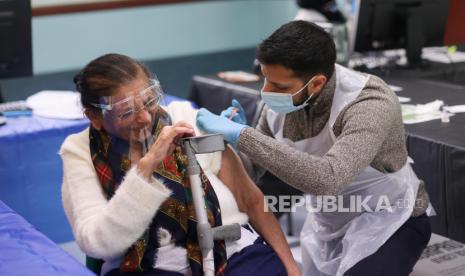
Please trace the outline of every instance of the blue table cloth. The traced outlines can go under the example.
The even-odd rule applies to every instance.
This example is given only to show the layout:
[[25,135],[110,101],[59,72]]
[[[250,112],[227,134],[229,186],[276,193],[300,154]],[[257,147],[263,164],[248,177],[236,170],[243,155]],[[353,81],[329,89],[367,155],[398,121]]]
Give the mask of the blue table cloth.
[[19,275],[41,275],[45,276],[62,275],[77,275],[88,276],[95,275],[91,272],[44,235],[38,231],[22,217],[0,201],[0,275],[6,275],[10,276]]
[[[62,164],[58,153],[59,149],[64,140],[68,135],[82,131],[88,126],[88,120],[57,120],[31,116],[27,117],[8,118],[7,124],[0,127],[0,199],[56,243],[61,243],[74,240],[72,233],[64,213],[61,201]],[[166,105],[172,101],[184,99],[166,95],[165,100]]]

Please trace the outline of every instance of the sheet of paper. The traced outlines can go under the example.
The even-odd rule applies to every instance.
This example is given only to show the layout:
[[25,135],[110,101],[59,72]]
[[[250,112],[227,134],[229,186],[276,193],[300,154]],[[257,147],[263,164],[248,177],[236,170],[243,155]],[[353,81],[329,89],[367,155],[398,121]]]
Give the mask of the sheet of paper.
[[390,89],[394,92],[399,92],[403,90],[403,88],[399,86],[392,85],[388,85]]
[[402,116],[403,122],[406,124],[412,124],[430,121],[432,120],[441,119],[442,113],[439,108],[444,104],[443,101],[435,100],[435,101],[425,104],[412,105],[412,104],[401,104]]
[[447,64],[461,62],[465,62],[465,52],[462,52],[458,51],[453,53],[449,53],[445,51],[441,52],[437,51],[426,52],[424,51],[422,55],[422,58],[430,61]]
[[465,105],[457,105],[453,106],[445,106],[444,108],[447,112],[454,113],[460,113],[465,112]]
[[441,119],[441,112],[437,112],[429,114],[415,114],[403,115],[402,117],[404,125],[405,124],[413,124],[425,122],[434,120]]
[[400,103],[406,103],[411,101],[411,98],[407,97],[404,97],[398,96],[398,99]]
[[410,276],[465,276],[465,245],[456,241],[438,235],[433,233],[429,243],[413,270]]

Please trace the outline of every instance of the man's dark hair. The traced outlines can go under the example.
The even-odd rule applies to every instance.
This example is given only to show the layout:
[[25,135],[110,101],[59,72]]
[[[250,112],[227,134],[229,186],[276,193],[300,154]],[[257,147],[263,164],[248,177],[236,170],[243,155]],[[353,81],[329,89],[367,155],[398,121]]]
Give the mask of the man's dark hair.
[[293,71],[301,79],[306,80],[318,73],[324,74],[328,79],[332,76],[334,69],[336,58],[335,44],[331,36],[322,28],[312,23],[305,21],[293,21],[282,26],[266,39],[258,46],[256,55],[259,62],[266,65],[281,65]]

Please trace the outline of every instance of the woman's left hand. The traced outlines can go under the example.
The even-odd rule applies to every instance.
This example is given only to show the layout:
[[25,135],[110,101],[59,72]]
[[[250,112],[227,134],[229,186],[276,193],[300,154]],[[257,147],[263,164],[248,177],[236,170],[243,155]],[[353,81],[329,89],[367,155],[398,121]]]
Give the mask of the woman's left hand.
[[150,146],[150,148],[146,154],[139,159],[138,164],[138,169],[142,176],[149,178],[153,172],[161,163],[165,158],[173,152],[176,146],[176,139],[180,138],[184,136],[190,136],[195,135],[194,127],[185,122],[181,121],[171,126],[167,126],[163,127],[154,144]]

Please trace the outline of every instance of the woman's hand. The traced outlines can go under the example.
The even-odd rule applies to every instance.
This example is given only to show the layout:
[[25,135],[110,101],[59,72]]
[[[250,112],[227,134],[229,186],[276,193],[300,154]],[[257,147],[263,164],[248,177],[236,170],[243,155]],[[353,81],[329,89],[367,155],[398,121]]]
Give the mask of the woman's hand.
[[138,164],[138,170],[141,175],[147,179],[149,179],[153,172],[160,164],[166,157],[173,153],[176,146],[175,142],[179,138],[186,136],[190,136],[195,134],[194,127],[185,122],[181,121],[171,126],[166,126],[162,129],[155,142],[144,156],[139,159]]

